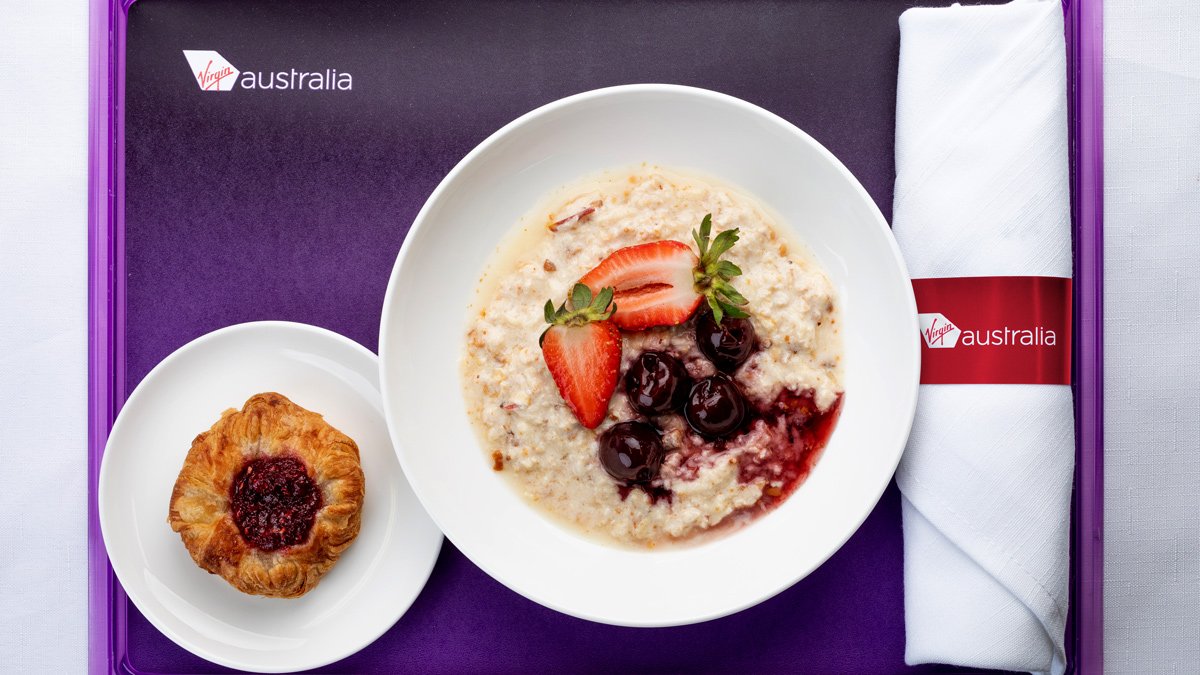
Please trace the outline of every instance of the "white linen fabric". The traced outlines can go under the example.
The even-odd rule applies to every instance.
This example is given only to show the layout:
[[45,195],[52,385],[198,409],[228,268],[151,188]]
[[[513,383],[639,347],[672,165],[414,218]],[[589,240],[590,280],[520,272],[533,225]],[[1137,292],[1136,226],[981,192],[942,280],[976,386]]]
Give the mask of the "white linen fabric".
[[1200,4],[1194,0],[1108,0],[1104,5],[1105,301],[1105,510],[1104,547],[1105,671],[1112,673],[1196,672],[1200,663],[1200,385],[1200,190]]
[[[1068,597],[1070,499],[1074,461],[1073,397],[1069,386],[1051,385],[922,385],[913,430],[896,478],[901,491],[905,545],[906,661],[1041,672],[1061,672],[1065,667],[1064,636]],[[897,107],[894,231],[913,278],[1024,275],[1068,277],[1072,275],[1065,44],[1060,2],[1017,1],[1005,5],[911,9],[902,15]]]
[[6,464],[0,472],[0,511],[8,515],[0,541],[0,670],[17,673],[81,673],[87,668],[87,416],[86,412],[87,296],[87,0],[49,0],[41,2],[0,2],[0,392],[0,456]]

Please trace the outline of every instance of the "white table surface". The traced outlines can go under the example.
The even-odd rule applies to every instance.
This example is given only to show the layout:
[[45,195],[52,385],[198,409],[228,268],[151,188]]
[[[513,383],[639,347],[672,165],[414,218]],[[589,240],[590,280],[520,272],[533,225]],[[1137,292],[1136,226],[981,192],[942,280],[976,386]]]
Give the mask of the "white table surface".
[[1194,0],[1111,0],[1105,3],[1105,465],[1105,660],[1110,673],[1200,672],[1200,4]]
[[[1107,0],[1106,12],[1106,207],[1106,405],[1105,658],[1110,673],[1195,672],[1200,668],[1200,3],[1190,0]],[[9,514],[0,551],[0,665],[10,672],[82,672],[86,665],[86,282],[87,0],[0,0],[0,459],[0,512]]]
[[0,0],[0,462],[0,513],[6,514],[0,550],[0,672],[83,672],[86,662],[87,591],[86,450],[87,116],[87,16],[85,0]]

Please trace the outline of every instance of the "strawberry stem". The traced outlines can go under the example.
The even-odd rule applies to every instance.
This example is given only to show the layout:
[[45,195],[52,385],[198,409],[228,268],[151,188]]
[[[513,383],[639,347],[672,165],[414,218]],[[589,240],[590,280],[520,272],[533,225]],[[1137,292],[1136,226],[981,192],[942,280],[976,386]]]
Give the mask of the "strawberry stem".
[[747,299],[738,292],[728,281],[742,274],[742,270],[734,263],[724,260],[720,260],[720,256],[730,250],[739,239],[739,229],[735,228],[718,233],[715,238],[711,238],[712,220],[711,214],[706,214],[698,230],[692,233],[699,252],[699,262],[693,274],[694,286],[695,291],[704,297],[713,314],[715,322],[719,325],[725,316],[736,318],[746,318],[750,315],[739,307],[748,304]]
[[[565,302],[555,310],[552,300],[548,300],[544,308],[545,321],[552,327],[557,325],[574,326],[582,326],[590,323],[609,319],[617,308],[613,300],[615,290],[611,287],[606,287],[593,297],[589,286],[577,282],[570,292],[570,310]],[[539,336],[539,346],[544,339],[549,327]]]

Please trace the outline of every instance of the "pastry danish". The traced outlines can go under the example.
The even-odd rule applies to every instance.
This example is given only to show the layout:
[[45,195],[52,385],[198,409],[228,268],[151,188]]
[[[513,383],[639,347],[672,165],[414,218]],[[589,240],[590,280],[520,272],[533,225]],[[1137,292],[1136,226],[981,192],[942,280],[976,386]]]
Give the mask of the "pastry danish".
[[285,598],[298,597],[312,590],[359,533],[365,485],[356,442],[327,423],[322,416],[297,405],[281,394],[268,392],[252,396],[240,410],[228,409],[210,429],[195,438],[172,491],[168,521],[200,568],[219,575],[243,593]]

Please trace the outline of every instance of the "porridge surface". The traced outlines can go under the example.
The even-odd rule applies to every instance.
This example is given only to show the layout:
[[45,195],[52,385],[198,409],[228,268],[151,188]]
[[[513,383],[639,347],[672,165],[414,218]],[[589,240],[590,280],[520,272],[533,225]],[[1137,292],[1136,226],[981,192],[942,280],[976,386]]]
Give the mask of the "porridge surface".
[[[827,277],[777,230],[773,220],[746,196],[708,180],[676,174],[652,165],[587,180],[555,193],[562,196],[526,220],[527,233],[495,258],[470,317],[462,370],[469,412],[487,451],[482,459],[511,477],[517,490],[540,508],[588,532],[625,544],[652,545],[696,535],[756,506],[767,495],[779,495],[779,483],[766,477],[739,478],[739,457],[745,453],[761,453],[772,440],[766,420],[755,421],[749,431],[715,446],[695,435],[678,415],[653,418],[667,452],[660,474],[661,487],[672,492],[671,499],[652,500],[644,489],[620,490],[597,459],[597,437],[616,422],[638,418],[618,385],[605,420],[596,430],[583,428],[561,398],[541,354],[537,339],[546,326],[542,308],[548,298],[560,304],[573,284],[614,250],[666,238],[692,244],[692,234],[706,214],[712,213],[713,233],[739,227],[740,241],[724,256],[744,270],[735,285],[746,298],[761,348],[736,372],[735,378],[753,404],[768,407],[783,390],[808,391],[821,411],[833,406],[840,394],[840,342],[833,289]],[[691,321],[680,326],[623,333],[622,372],[641,351],[658,348],[678,354],[694,378],[712,374],[716,370],[696,349]]]

